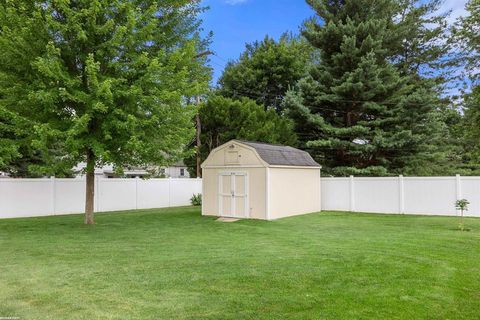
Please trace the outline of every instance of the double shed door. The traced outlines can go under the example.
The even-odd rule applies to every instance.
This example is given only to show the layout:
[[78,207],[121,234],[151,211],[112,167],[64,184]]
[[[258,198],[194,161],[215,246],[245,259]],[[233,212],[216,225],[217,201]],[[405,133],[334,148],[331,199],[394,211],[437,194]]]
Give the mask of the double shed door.
[[220,216],[239,218],[248,218],[249,214],[248,205],[248,177],[246,172],[223,172],[219,174],[219,210]]

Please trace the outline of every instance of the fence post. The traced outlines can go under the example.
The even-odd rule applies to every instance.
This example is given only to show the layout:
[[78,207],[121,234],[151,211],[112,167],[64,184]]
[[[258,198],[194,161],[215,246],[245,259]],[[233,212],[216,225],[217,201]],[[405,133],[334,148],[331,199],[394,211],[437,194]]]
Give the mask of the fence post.
[[462,199],[461,181],[461,177],[458,173],[456,176],[456,200],[458,200]]
[[172,179],[170,176],[168,179],[168,207],[171,207],[171,187]]
[[99,212],[100,208],[100,187],[100,181],[101,181],[98,176],[95,176],[95,182],[96,190],[94,190],[94,196],[95,208],[95,212]]
[[349,190],[350,188],[350,211],[353,212],[355,211],[355,190],[354,181],[354,177],[352,174],[350,177]]
[[50,177],[52,192],[52,214],[55,215],[56,215],[56,180],[55,176],[51,176],[53,177]]
[[135,177],[135,209],[138,210],[138,187],[139,177]]
[[[461,178],[460,174],[457,174],[456,177],[456,200],[460,200],[464,197],[462,195],[461,182]],[[460,212],[459,210],[456,210],[456,213],[457,215],[461,213]]]
[[404,183],[404,179],[403,175],[400,175],[399,178],[399,213],[401,214],[405,214],[405,194]]
[[199,181],[201,186],[200,188],[201,192],[201,199],[202,197],[201,206],[201,213],[203,217],[204,213],[204,188],[203,179],[199,177],[197,177],[198,180],[196,181]]

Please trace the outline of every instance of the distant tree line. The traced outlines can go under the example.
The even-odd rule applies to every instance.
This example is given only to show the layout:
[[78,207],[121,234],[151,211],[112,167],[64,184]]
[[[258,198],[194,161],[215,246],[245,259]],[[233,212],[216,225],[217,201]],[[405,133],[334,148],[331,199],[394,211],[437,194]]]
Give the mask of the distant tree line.
[[[206,141],[201,150],[202,160],[214,148],[232,138],[250,139],[273,143],[290,144],[309,151],[324,168],[324,174],[340,176],[351,175],[371,176],[388,175],[425,175],[480,174],[480,89],[478,85],[480,17],[479,0],[473,0],[468,3],[469,16],[458,20],[453,26],[447,23],[449,13],[440,13],[442,0],[382,0],[378,1],[360,0],[306,0],[317,15],[304,23],[298,36],[286,34],[277,41],[267,36],[263,40],[248,44],[238,60],[229,62],[212,93],[199,110],[201,118],[206,124],[201,137]],[[256,119],[262,107],[265,113],[276,112],[276,118],[263,116],[265,120],[252,122],[248,115],[254,111]],[[235,112],[242,113],[241,117],[219,116]],[[457,86],[465,79],[469,79],[466,87]],[[255,129],[262,129],[258,136]],[[466,70],[461,76],[458,70]]]

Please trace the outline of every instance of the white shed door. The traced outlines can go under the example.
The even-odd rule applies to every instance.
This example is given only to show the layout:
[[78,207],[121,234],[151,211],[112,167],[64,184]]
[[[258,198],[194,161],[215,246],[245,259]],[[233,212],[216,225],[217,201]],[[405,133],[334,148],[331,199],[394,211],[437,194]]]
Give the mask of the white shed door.
[[220,216],[229,217],[246,218],[248,215],[247,173],[229,172],[224,172],[219,174],[219,204]]

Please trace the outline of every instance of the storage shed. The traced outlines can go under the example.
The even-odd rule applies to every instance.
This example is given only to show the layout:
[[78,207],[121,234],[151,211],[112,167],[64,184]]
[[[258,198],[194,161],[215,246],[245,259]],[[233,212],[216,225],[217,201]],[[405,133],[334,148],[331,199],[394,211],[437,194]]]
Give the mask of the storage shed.
[[247,141],[233,140],[213,150],[202,165],[203,173],[203,190],[202,215],[239,218],[246,218],[270,220],[291,216],[321,211],[320,176],[321,166],[313,160],[307,152],[290,147]]

